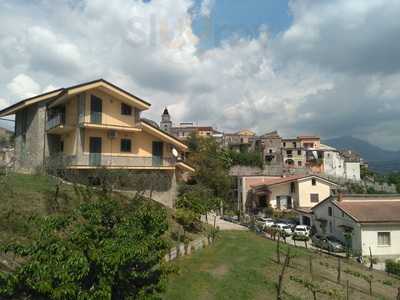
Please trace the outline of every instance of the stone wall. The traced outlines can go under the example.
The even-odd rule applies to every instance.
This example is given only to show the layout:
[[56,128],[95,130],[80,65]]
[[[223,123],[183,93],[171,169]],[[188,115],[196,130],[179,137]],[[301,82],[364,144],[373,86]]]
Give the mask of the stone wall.
[[37,103],[17,112],[16,116],[15,135],[16,133],[15,142],[15,155],[16,159],[15,164],[16,171],[20,172],[33,173],[38,168],[43,167],[44,158],[46,157],[47,153],[47,137],[45,134],[46,110],[46,103]]
[[168,254],[166,254],[164,259],[167,261],[171,261],[176,259],[179,257],[183,256],[190,255],[195,252],[207,247],[212,244],[212,240],[213,239],[204,237],[191,242],[190,242],[186,245],[182,243],[171,249],[170,250]]

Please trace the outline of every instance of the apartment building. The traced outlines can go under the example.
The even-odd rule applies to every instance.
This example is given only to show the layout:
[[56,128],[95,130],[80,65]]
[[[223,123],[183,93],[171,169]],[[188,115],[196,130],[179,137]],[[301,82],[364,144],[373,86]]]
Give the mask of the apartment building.
[[257,137],[256,138],[256,133],[250,130],[246,129],[235,133],[224,133],[223,140],[223,146],[228,149],[239,152],[246,152],[250,150],[253,150],[254,143]]
[[38,168],[44,168],[50,159],[62,157],[63,168],[80,172],[89,176],[89,172],[97,169],[118,170],[129,170],[133,172],[157,172],[171,178],[163,202],[172,207],[176,186],[176,178],[181,176],[185,172],[194,172],[193,168],[186,164],[183,159],[187,146],[175,137],[161,130],[152,123],[141,118],[141,113],[150,108],[150,104],[134,95],[104,80],[100,79],[95,81],[53,91],[23,100],[1,111],[0,117],[15,115],[15,169],[20,172],[32,172]]

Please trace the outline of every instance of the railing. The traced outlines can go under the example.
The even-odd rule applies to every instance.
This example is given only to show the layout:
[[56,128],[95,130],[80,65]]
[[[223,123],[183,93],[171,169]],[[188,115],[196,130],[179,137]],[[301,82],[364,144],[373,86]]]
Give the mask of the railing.
[[47,122],[46,126],[46,130],[48,130],[54,128],[58,126],[66,124],[65,123],[65,115],[60,113],[58,113],[50,118]]
[[54,163],[58,164],[57,165],[66,167],[71,166],[78,166],[109,167],[119,167],[123,168],[132,167],[165,167],[174,166],[177,161],[175,158],[157,157],[122,156],[106,155],[99,153],[93,153],[89,154],[86,154],[74,156],[54,156],[53,159],[59,161]]
[[94,124],[102,124],[102,112],[99,112],[91,111],[90,116],[90,122]]

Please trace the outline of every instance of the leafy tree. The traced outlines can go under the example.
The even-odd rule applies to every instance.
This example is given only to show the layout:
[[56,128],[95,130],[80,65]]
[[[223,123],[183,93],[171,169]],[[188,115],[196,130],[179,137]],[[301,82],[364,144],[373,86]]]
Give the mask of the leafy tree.
[[222,199],[227,199],[231,189],[231,179],[229,175],[229,167],[226,155],[214,138],[206,137],[200,137],[194,134],[192,134],[187,140],[190,152],[188,159],[189,163],[195,167],[196,171],[194,175],[194,181],[211,190],[214,197],[218,197]]
[[0,273],[0,299],[26,298],[35,299],[124,299],[153,298],[162,288],[163,280],[168,271],[162,260],[169,245],[161,237],[167,229],[166,212],[158,206],[147,201],[130,201],[124,202],[102,195],[87,200],[72,213],[61,216],[53,216],[40,219],[40,234],[33,243],[27,245],[15,244],[6,245],[2,250],[23,257],[25,262],[12,273]]

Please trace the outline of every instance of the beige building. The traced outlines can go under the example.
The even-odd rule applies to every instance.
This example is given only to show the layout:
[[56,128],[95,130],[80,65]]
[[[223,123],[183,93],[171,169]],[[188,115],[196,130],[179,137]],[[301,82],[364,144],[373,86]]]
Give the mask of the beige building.
[[98,169],[115,170],[127,170],[140,173],[157,174],[166,179],[166,185],[161,195],[165,196],[162,202],[172,207],[176,191],[176,180],[185,172],[194,172],[193,168],[184,162],[184,154],[188,148],[184,143],[173,136],[161,130],[152,123],[141,118],[141,113],[150,108],[150,104],[134,95],[104,80],[100,79],[95,81],[56,90],[27,99],[21,101],[1,111],[0,116],[16,115],[15,136],[15,167],[18,172],[32,172],[39,168],[48,169],[49,163],[56,160],[63,164],[57,167],[84,174],[89,178]]
[[310,213],[310,209],[321,201],[330,196],[337,187],[337,184],[324,178],[314,175],[296,175],[294,176],[281,177],[259,176],[243,177],[239,179],[239,198],[245,211],[258,211],[268,207],[280,210],[292,209],[301,210],[306,210]]

